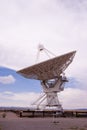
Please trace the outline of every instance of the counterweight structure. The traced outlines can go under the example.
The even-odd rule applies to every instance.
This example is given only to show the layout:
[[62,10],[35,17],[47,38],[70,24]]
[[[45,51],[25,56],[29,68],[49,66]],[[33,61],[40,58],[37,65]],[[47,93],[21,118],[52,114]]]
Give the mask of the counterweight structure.
[[[58,97],[58,93],[64,90],[65,81],[66,82],[68,81],[65,75],[64,74],[65,69],[66,69],[73,60],[73,59],[75,55],[76,51],[71,51],[73,52],[70,52],[66,54],[56,57],[55,55],[55,57],[48,60],[34,65],[23,69],[16,72],[27,78],[32,79],[40,80],[42,88],[44,93],[35,103],[37,105],[37,109],[40,109],[40,105],[42,104],[45,99],[46,101],[46,102],[44,106],[43,107],[44,110],[46,107],[54,108],[54,106],[57,110],[62,111],[63,109],[59,101]],[[39,51],[43,51],[41,50],[49,51],[43,47],[40,46],[39,49]]]

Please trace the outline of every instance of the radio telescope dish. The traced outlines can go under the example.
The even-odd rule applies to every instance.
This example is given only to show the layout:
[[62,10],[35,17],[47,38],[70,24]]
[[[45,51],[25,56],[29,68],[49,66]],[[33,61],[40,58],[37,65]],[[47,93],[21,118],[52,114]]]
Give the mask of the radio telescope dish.
[[[42,102],[46,99],[46,103],[44,107],[43,106],[43,110],[45,107],[57,107],[55,108],[59,111],[62,111],[62,107],[58,99],[58,95],[57,93],[64,90],[65,81],[66,82],[68,81],[66,77],[64,72],[71,62],[72,62],[75,55],[76,51],[71,51],[73,52],[70,52],[60,56],[52,58],[48,60],[34,65],[23,69],[16,72],[18,73],[25,77],[26,78],[40,80],[41,82],[42,87],[43,89],[44,95],[43,95],[34,103],[38,103],[36,105],[38,110]],[[46,51],[50,53],[50,51],[46,49],[44,48],[44,47],[41,43],[38,47],[39,51],[43,51],[45,49],[45,52]]]
[[46,80],[53,79],[55,77],[61,76],[60,75],[64,70],[65,72],[65,70],[73,60],[74,56],[76,52],[77,51],[74,51],[69,53],[53,58],[48,60],[34,65],[23,69],[18,71],[17,73],[18,73],[25,77],[26,78],[34,79],[39,80]]

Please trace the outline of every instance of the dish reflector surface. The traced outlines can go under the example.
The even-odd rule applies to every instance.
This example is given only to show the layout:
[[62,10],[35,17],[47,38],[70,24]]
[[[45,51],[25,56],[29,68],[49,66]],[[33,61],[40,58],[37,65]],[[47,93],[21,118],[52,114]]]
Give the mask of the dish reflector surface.
[[46,80],[53,79],[59,76],[60,76],[60,75],[69,65],[73,60],[73,59],[75,55],[76,51],[72,51],[74,52],[70,52],[66,54],[56,57],[40,63],[34,65],[23,69],[16,72],[18,73],[25,77],[26,78],[34,79],[39,80]]

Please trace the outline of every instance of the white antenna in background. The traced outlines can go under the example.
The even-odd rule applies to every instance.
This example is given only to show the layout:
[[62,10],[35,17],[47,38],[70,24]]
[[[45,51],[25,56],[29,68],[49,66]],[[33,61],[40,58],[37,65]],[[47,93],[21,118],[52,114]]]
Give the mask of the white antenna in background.
[[56,55],[52,53],[52,52],[45,48],[43,44],[39,44],[38,47],[38,51],[36,57],[36,62],[35,62],[36,64],[40,56],[40,52],[44,51],[46,55],[47,55],[50,60],[51,56],[55,56],[56,58]]

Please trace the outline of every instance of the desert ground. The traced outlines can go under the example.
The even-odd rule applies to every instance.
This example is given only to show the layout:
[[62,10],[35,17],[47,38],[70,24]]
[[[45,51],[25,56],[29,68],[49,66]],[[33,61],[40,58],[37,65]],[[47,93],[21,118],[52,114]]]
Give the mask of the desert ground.
[[60,117],[56,118],[52,117],[48,118],[50,117],[38,118],[40,117],[34,118],[28,118],[30,117],[26,118],[28,117],[22,118],[18,117],[15,113],[9,112],[8,113],[7,111],[6,116],[5,118],[1,117],[0,118],[0,130],[87,130],[87,118],[83,118],[69,117],[63,118],[65,117]]

